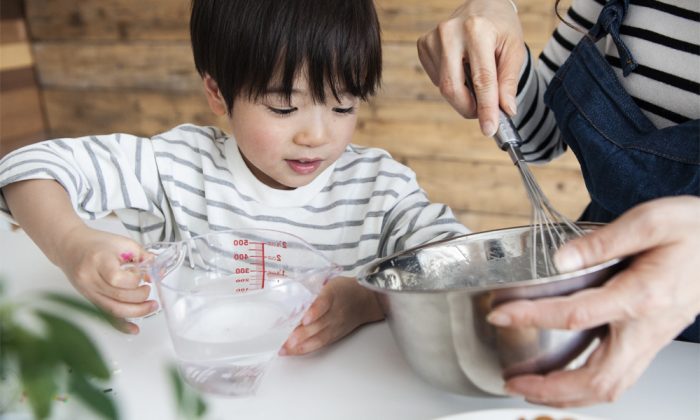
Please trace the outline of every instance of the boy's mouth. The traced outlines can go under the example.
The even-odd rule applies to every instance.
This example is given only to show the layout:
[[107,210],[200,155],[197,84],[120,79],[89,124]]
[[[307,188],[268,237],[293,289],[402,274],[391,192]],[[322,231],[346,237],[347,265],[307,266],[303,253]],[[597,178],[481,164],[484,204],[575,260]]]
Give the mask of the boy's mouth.
[[301,175],[307,175],[312,173],[316,171],[320,166],[322,162],[322,159],[300,159],[296,160],[290,159],[286,159],[286,161],[292,170],[297,173]]

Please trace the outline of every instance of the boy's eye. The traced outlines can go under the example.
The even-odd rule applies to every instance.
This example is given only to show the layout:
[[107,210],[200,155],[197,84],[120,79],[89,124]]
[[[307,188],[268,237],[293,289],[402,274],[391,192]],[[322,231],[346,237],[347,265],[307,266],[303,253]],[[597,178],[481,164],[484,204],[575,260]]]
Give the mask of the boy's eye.
[[294,107],[290,108],[280,108],[272,107],[268,106],[268,109],[272,112],[279,115],[287,115],[297,110],[298,109]]
[[355,112],[355,107],[353,106],[349,107],[337,107],[333,108],[333,111],[337,113],[344,114],[351,114]]

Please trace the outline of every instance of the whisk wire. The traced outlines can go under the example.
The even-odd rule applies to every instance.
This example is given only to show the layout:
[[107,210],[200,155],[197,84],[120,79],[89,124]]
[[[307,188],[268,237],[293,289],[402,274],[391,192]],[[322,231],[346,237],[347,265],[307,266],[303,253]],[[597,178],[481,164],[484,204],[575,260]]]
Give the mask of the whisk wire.
[[544,276],[551,276],[559,273],[555,265],[552,256],[567,240],[577,236],[582,236],[583,232],[578,226],[560,213],[554,208],[541,189],[529,167],[523,160],[517,160],[516,163],[532,207],[531,227],[531,269],[533,278]]
[[[545,276],[547,277],[558,273],[552,258],[553,253],[570,238],[583,235],[582,230],[567,218],[555,210],[540,188],[521,152],[520,147],[523,141],[516,127],[508,115],[499,109],[499,120],[497,130],[493,137],[500,149],[506,151],[519,171],[528,195],[532,209],[530,238],[531,236],[531,269],[533,278]],[[474,101],[476,101],[469,64],[464,62],[465,76],[465,84],[468,88]],[[538,259],[542,259],[542,276],[538,271]]]

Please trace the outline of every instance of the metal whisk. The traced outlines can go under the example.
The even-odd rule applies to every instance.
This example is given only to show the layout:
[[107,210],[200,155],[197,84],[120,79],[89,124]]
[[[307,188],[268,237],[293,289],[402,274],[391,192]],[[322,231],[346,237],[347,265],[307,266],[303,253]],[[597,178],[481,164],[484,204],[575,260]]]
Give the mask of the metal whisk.
[[[493,137],[500,149],[506,151],[514,164],[518,169],[522,179],[532,208],[530,237],[531,243],[531,269],[533,278],[546,277],[554,275],[558,273],[553,261],[553,255],[566,241],[575,237],[583,236],[584,232],[573,222],[556,210],[551,204],[541,189],[524,158],[520,148],[523,143],[522,138],[508,115],[499,108],[499,115],[498,128]],[[471,74],[468,64],[465,64],[466,78],[466,83],[474,99],[476,99],[471,79]]]

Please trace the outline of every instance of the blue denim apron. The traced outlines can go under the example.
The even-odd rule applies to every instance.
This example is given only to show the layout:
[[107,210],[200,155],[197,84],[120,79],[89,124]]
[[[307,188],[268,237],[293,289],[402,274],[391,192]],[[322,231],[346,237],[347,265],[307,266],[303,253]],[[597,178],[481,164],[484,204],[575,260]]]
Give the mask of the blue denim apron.
[[[581,40],[554,76],[545,94],[545,103],[553,111],[564,141],[574,152],[580,164],[586,186],[592,199],[580,219],[588,221],[609,222],[636,205],[655,198],[687,194],[700,196],[700,120],[695,120],[658,130],[643,113],[619,82],[615,73],[593,42],[609,34],[617,47],[625,77],[637,67],[637,63],[620,37],[619,31],[630,0],[609,0],[602,10],[594,27]],[[678,337],[686,341],[700,342],[700,317]]]

